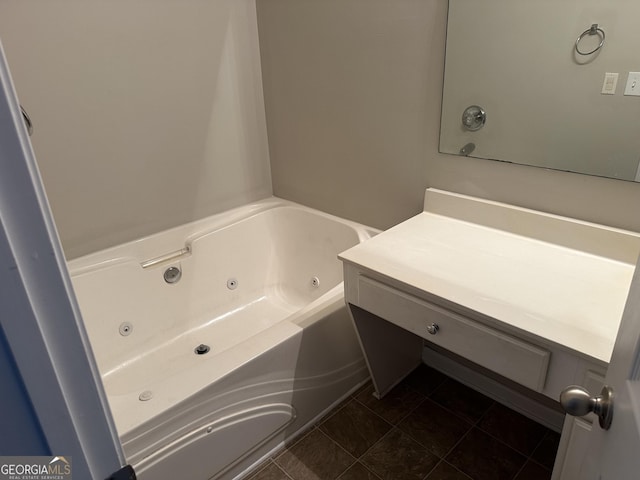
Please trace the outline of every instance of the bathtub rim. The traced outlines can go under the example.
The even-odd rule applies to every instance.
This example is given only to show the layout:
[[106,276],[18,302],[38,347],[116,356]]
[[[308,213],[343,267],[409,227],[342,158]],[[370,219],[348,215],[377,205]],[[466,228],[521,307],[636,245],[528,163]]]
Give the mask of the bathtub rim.
[[[162,256],[168,252],[177,251],[195,239],[215,232],[270,210],[287,207],[305,211],[348,226],[354,229],[360,242],[377,235],[381,230],[310,207],[274,196],[243,205],[196,220],[172,227],[129,241],[67,260],[67,267],[72,278],[87,273],[120,263],[125,263],[133,261],[141,263],[151,258]],[[171,259],[157,264],[157,266],[171,264]]]

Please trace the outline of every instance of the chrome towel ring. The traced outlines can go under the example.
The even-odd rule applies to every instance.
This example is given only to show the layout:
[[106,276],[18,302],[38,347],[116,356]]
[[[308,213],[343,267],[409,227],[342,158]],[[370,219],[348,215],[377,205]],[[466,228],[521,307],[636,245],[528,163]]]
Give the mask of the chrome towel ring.
[[[594,53],[601,49],[604,44],[605,40],[605,33],[603,29],[599,28],[598,24],[592,24],[592,26],[577,37],[575,44],[575,49],[577,53],[584,56],[593,54]],[[580,51],[579,45],[582,39],[587,35],[592,36],[597,34],[602,38],[598,46],[592,50],[587,52]]]

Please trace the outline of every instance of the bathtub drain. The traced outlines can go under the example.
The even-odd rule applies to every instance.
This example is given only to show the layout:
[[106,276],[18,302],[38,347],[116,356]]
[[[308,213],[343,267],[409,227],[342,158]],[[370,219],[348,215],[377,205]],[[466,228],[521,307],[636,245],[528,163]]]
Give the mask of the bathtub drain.
[[202,344],[201,344],[194,349],[194,352],[198,355],[203,355],[209,352],[210,351],[210,347],[208,345]]

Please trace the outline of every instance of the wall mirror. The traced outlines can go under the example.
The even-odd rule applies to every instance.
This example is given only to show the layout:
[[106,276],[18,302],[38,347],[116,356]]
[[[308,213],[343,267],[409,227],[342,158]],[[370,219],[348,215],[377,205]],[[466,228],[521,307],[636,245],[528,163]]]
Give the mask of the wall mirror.
[[440,152],[529,165],[632,181],[640,181],[640,73],[634,77],[633,72],[640,72],[640,30],[636,25],[640,14],[640,2],[633,0],[449,0],[445,72],[440,139]]

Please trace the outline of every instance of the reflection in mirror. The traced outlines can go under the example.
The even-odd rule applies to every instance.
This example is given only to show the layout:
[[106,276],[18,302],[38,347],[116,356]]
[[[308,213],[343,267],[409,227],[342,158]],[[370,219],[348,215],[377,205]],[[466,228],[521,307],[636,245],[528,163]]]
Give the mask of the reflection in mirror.
[[[635,87],[632,72],[640,72],[640,29],[636,26],[640,13],[640,2],[631,0],[449,0],[449,7],[440,145],[440,152],[517,163],[640,182],[640,96],[626,95],[625,87],[640,95],[640,74]],[[482,128],[470,129],[474,119],[462,113],[470,106],[479,106],[486,112]]]

